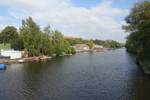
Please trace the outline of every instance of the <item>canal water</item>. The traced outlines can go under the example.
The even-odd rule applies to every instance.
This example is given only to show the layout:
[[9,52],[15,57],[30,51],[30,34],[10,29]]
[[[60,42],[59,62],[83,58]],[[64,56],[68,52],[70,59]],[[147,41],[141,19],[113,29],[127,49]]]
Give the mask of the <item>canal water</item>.
[[0,100],[150,100],[150,79],[142,74],[139,70],[135,63],[134,57],[128,54],[125,49],[117,49],[115,50],[111,50],[106,52],[88,53],[81,53],[71,56],[61,57],[53,59],[49,62],[33,63],[17,64],[9,65],[6,71],[0,71]]

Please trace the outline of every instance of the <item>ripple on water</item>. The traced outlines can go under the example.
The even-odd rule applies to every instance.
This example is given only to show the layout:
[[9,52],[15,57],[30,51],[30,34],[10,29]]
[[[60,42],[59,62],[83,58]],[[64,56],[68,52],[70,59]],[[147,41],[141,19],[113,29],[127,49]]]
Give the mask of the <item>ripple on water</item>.
[[118,49],[100,53],[81,53],[71,56],[62,57],[53,59],[49,62],[37,63],[32,63],[18,64],[10,65],[6,71],[0,71],[0,100],[149,100],[150,98],[149,91],[150,93],[150,80],[144,77],[138,69],[134,61],[134,57],[130,56],[124,49]]

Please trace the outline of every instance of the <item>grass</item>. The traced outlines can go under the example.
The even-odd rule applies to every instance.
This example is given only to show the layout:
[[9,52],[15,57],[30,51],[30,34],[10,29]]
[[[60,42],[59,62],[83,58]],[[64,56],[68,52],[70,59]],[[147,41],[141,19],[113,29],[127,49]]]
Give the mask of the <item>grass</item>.
[[11,49],[11,45],[9,44],[0,44],[0,50],[3,49],[3,50],[10,49]]

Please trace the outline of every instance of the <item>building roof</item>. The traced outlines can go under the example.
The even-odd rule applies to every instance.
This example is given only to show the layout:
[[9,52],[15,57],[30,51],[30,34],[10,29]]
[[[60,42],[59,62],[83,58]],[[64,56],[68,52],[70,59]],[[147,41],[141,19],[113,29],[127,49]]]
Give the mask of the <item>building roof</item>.
[[86,44],[76,44],[75,47],[90,47]]
[[103,48],[103,46],[101,45],[95,45],[94,48]]

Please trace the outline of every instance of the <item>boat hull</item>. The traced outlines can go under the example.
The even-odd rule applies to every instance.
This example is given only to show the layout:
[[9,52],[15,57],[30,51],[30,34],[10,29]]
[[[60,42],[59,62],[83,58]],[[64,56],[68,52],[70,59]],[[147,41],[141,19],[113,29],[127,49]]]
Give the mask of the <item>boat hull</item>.
[[0,70],[6,70],[6,64],[0,64]]

